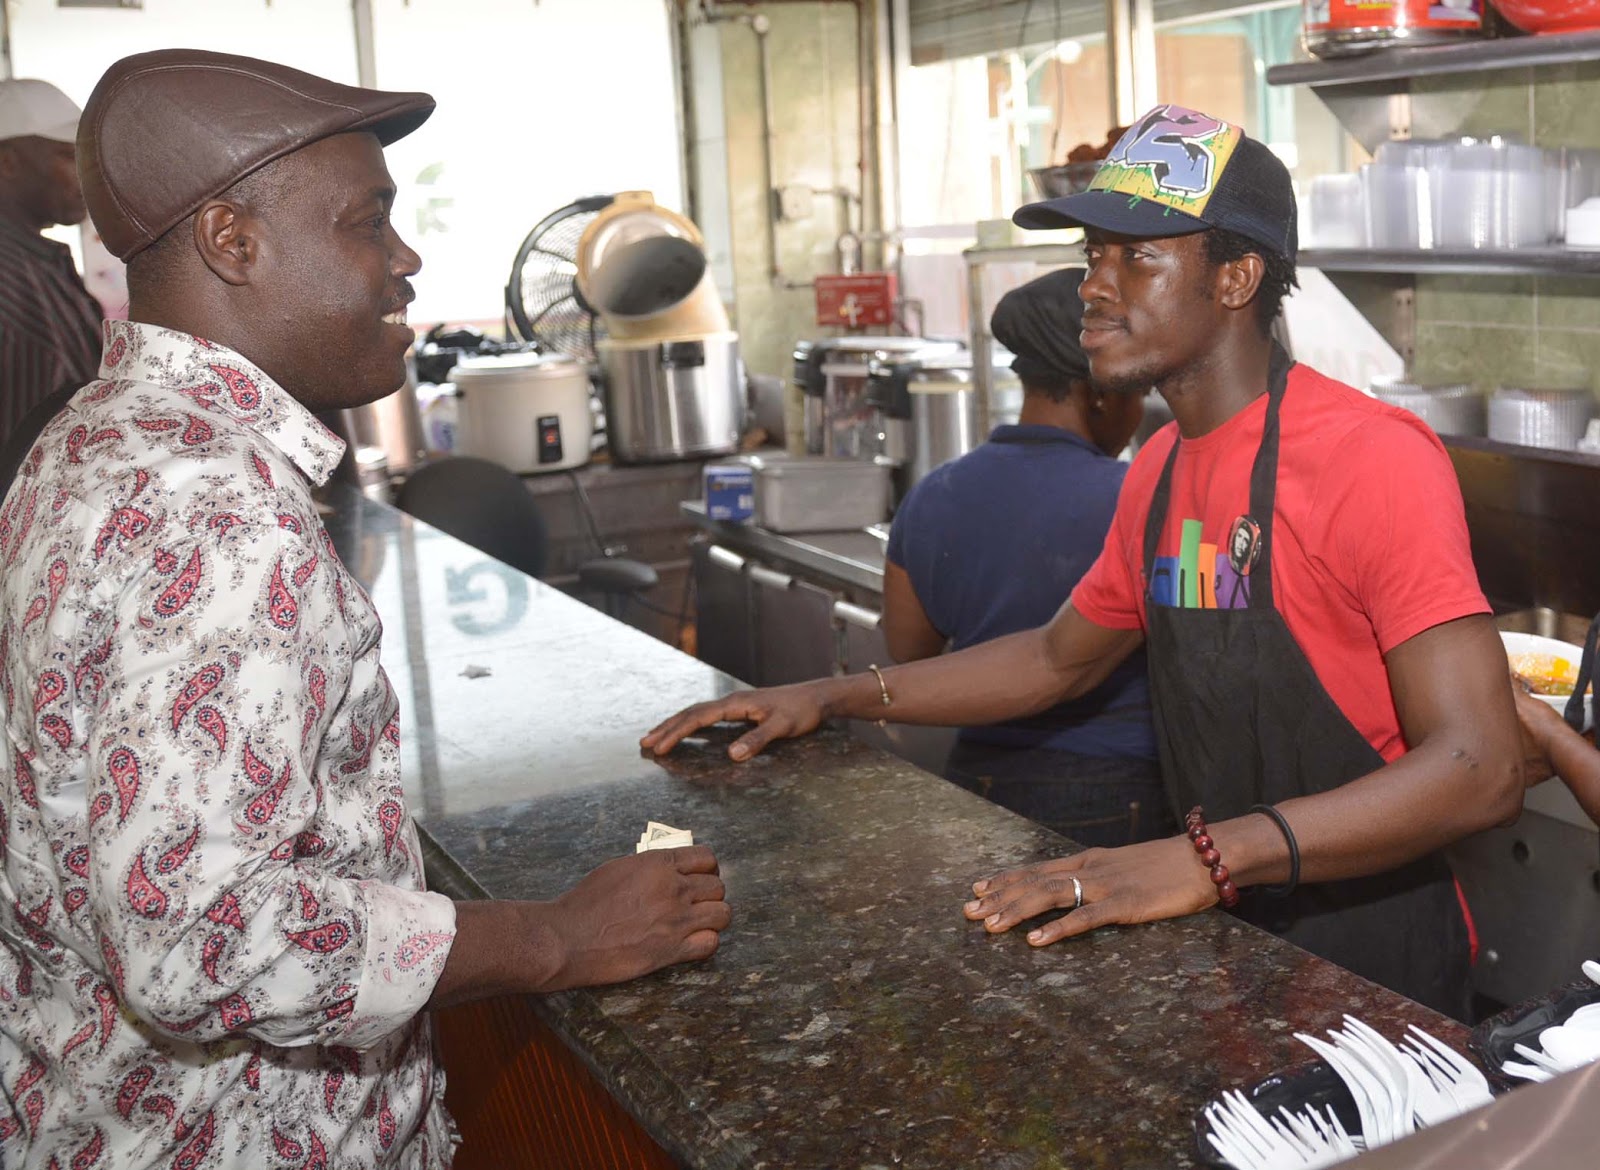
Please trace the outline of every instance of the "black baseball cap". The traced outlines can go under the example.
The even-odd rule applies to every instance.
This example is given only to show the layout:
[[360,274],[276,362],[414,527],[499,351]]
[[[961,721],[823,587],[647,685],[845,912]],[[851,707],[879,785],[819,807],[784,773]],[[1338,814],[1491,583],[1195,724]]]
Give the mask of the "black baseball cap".
[[1294,261],[1297,253],[1297,206],[1288,169],[1264,144],[1244,134],[1238,126],[1170,103],[1154,108],[1129,128],[1109,154],[1086,191],[1020,207],[1011,218],[1018,226],[1029,229],[1088,227],[1135,237],[1171,237],[1219,228],[1237,233]]

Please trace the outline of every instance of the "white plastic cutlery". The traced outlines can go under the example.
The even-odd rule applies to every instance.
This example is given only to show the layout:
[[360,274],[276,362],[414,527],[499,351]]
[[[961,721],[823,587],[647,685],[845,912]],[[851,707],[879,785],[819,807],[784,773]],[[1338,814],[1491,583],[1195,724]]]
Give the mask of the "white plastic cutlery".
[[[1466,1058],[1413,1024],[1397,1046],[1358,1018],[1345,1015],[1343,1030],[1329,1029],[1328,1040],[1297,1032],[1294,1036],[1322,1058],[1348,1089],[1361,1125],[1360,1135],[1350,1136],[1331,1107],[1306,1106],[1296,1112],[1280,1105],[1276,1115],[1264,1117],[1242,1093],[1231,1089],[1205,1108],[1211,1146],[1236,1170],[1299,1170],[1332,1165],[1487,1103],[1491,1098],[1487,1079]],[[1526,1079],[1548,1079],[1549,1055],[1529,1053]],[[1599,1009],[1573,1030],[1578,1039],[1585,1042],[1600,1034],[1587,1026]]]
[[1587,960],[1582,963],[1581,969],[1584,975],[1594,983],[1600,986],[1600,961],[1591,960]]
[[1414,1035],[1426,1043],[1437,1055],[1445,1067],[1453,1073],[1451,1089],[1468,1110],[1490,1103],[1492,1095],[1487,1079],[1482,1072],[1457,1052],[1415,1025],[1408,1025],[1408,1035]]

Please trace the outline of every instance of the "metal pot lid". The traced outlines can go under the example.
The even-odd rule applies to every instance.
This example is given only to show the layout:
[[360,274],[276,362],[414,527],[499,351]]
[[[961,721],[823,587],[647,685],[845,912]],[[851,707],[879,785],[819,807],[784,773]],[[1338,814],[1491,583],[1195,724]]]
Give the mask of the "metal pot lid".
[[841,356],[881,354],[899,356],[925,354],[929,357],[960,352],[962,348],[958,342],[929,340],[921,337],[881,336],[854,336],[819,339],[799,344],[808,346],[806,352],[813,353],[820,351]]
[[587,369],[584,363],[573,357],[563,354],[510,353],[467,357],[457,363],[451,372],[451,381],[457,381],[466,378],[522,373],[532,377],[553,378],[586,375]]

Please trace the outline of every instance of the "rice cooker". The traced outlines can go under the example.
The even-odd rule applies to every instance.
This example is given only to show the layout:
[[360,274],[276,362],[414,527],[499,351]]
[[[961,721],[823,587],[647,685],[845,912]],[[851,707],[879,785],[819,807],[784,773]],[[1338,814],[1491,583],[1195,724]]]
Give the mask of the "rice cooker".
[[576,359],[560,354],[513,353],[462,358],[449,375],[458,397],[455,452],[498,462],[518,474],[566,470],[589,462],[594,425],[588,368]]

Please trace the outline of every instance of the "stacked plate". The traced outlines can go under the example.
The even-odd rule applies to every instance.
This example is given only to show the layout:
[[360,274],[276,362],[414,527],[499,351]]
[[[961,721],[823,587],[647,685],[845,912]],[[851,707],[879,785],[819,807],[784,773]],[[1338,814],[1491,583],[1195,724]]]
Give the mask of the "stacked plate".
[[1589,388],[1585,386],[1554,389],[1501,387],[1490,396],[1488,407],[1488,437],[1498,441],[1526,446],[1575,451],[1595,411],[1596,401]]
[[1380,376],[1371,380],[1370,389],[1374,397],[1383,402],[1406,409],[1419,416],[1438,434],[1481,436],[1485,430],[1485,398],[1468,383],[1428,384],[1404,380],[1394,376]]

